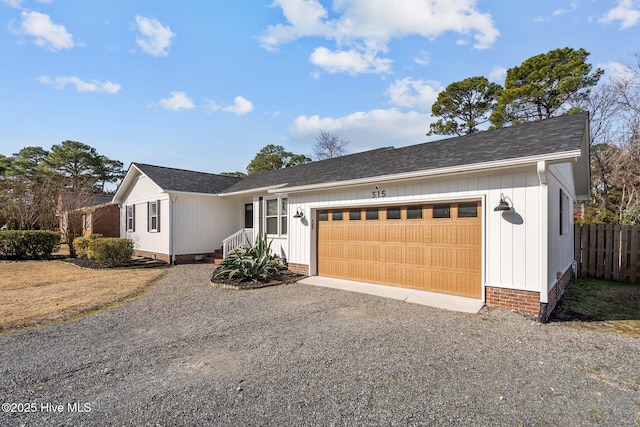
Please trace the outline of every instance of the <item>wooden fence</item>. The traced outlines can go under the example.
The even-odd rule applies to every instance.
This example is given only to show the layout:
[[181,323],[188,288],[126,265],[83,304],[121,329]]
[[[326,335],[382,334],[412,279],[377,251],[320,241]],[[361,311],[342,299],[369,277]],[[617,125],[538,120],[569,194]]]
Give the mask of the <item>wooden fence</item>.
[[604,224],[589,224],[584,226],[575,225],[575,255],[579,277],[588,277],[618,281],[639,282],[640,232],[640,226],[635,226]]

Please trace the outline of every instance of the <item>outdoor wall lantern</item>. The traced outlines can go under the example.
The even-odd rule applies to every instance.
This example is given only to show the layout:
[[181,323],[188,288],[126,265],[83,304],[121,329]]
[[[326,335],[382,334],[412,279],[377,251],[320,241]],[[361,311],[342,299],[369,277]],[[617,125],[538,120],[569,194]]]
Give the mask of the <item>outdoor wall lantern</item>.
[[502,192],[501,195],[499,203],[494,209],[494,211],[511,211],[512,207],[506,199],[506,198]]
[[296,218],[304,218],[304,210],[300,207],[298,207],[296,211],[296,212],[293,217]]

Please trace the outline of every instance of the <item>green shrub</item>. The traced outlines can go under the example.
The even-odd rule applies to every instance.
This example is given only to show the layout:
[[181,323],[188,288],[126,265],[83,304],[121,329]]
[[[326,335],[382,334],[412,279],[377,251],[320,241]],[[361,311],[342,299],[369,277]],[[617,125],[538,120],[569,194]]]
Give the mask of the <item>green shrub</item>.
[[0,259],[45,259],[50,257],[53,250],[60,242],[60,234],[52,231],[40,230],[28,230],[24,231],[14,230],[8,230],[6,231],[0,231]]
[[266,234],[262,234],[258,236],[254,245],[248,248],[238,248],[228,256],[223,262],[220,269],[214,277],[230,280],[234,279],[241,282],[252,281],[267,281],[276,274],[279,268],[279,257],[271,252],[271,242],[267,242]]
[[127,265],[130,263],[133,252],[133,243],[130,239],[118,238],[97,238],[99,239],[90,240],[87,251],[91,258],[95,260],[101,267],[113,267]]
[[75,251],[76,257],[81,258],[90,258],[88,251],[90,239],[87,237],[78,237],[73,240],[72,244]]
[[103,238],[102,234],[95,233],[90,235],[87,237],[78,237],[74,239],[72,245],[74,249],[76,258],[80,258],[93,259],[91,251],[89,248],[89,243],[93,240]]

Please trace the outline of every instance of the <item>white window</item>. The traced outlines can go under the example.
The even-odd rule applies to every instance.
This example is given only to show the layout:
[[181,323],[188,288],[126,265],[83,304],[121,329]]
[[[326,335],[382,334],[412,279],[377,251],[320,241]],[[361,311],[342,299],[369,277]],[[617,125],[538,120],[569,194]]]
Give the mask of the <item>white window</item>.
[[570,211],[569,206],[570,204],[568,195],[560,188],[559,213],[559,226],[561,235],[566,235],[570,233],[570,230],[572,214]]
[[126,206],[126,230],[129,231],[135,231],[135,205],[130,205],[132,206]]
[[152,202],[148,202],[148,232],[160,232],[160,201],[154,201]]
[[266,199],[266,232],[270,235],[287,235],[287,230],[288,220],[287,216],[288,198],[282,198],[280,199]]

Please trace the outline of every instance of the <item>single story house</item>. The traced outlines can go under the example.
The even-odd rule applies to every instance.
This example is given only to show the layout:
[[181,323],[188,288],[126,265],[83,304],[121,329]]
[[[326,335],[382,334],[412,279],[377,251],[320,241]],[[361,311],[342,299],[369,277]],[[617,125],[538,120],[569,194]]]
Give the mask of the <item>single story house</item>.
[[296,272],[433,291],[479,299],[489,306],[508,308],[546,318],[564,291],[574,266],[573,202],[590,198],[589,138],[588,113],[577,114],[400,148],[387,147],[250,176],[240,179],[133,163],[113,200],[121,206],[121,236],[133,238],[137,251],[181,262],[227,245],[229,251],[245,237],[266,232],[276,253],[287,260],[289,268]]

